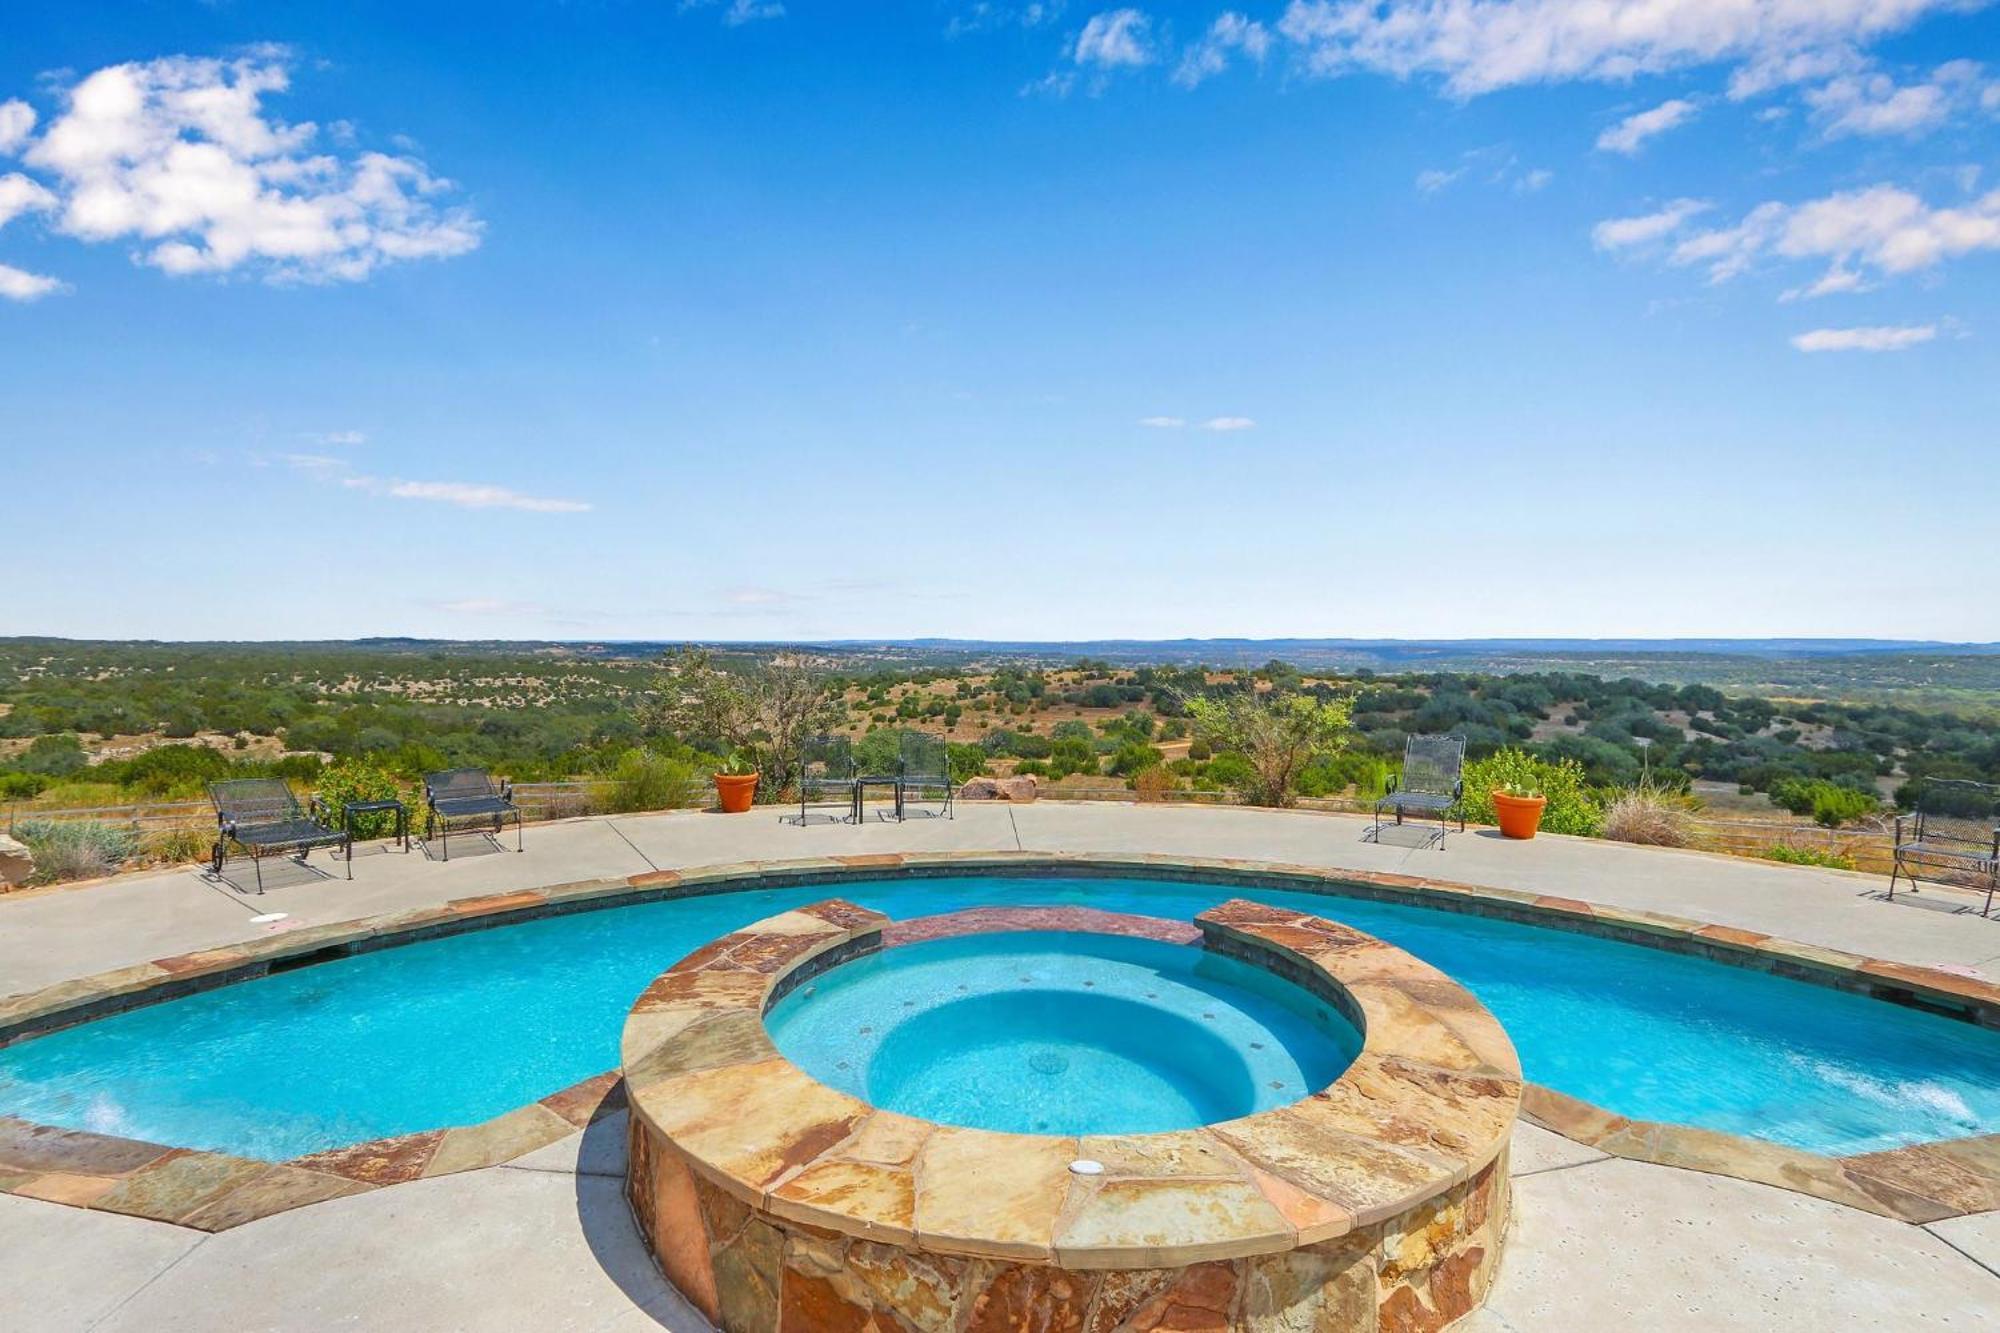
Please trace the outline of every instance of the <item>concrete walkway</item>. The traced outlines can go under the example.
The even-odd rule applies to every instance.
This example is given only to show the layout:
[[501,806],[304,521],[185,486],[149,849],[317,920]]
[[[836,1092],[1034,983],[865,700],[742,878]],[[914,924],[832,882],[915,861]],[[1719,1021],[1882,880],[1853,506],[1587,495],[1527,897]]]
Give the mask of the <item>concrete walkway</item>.
[[[1676,914],[1893,961],[1962,967],[2000,977],[2000,915],[1987,921],[1964,909],[1977,899],[1938,888],[1884,903],[1881,877],[1549,835],[1521,844],[1476,831],[1450,837],[1445,850],[1363,841],[1367,820],[1351,816],[1238,809],[1047,802],[1024,806],[967,803],[955,819],[791,827],[763,809],[738,818],[695,812],[576,820],[530,828],[520,855],[465,839],[447,864],[371,846],[358,854],[351,883],[330,853],[315,855],[312,874],[280,861],[266,866],[266,894],[240,892],[187,869],[0,897],[0,996],[91,973],[242,941],[267,931],[352,919],[482,894],[584,879],[746,860],[894,851],[989,850],[1136,852],[1259,859],[1329,867],[1406,872]],[[257,925],[250,918],[274,910],[289,914],[276,925]],[[247,887],[250,872],[231,868],[231,879]]]
[[[1364,822],[1347,817],[1237,810],[1044,804],[963,807],[957,820],[792,829],[762,812],[741,819],[692,814],[581,820],[529,829],[527,853],[485,851],[442,863],[370,849],[356,859],[354,881],[267,873],[268,894],[249,898],[184,871],[0,898],[0,992],[17,992],[107,968],[252,938],[261,930],[336,921],[517,887],[747,859],[901,850],[1144,851],[1401,871],[1679,914],[1899,961],[2000,971],[2000,925],[1958,912],[1964,900],[1935,892],[1886,904],[1876,878],[1556,837],[1519,845],[1476,834],[1452,837],[1445,852],[1362,842]],[[619,1193],[624,1125],[616,1116],[508,1165],[337,1199],[215,1235],[0,1195],[0,1329],[696,1329],[704,1327],[646,1261]],[[1479,1333],[1547,1330],[1976,1328],[2000,1325],[2000,1212],[1916,1228],[1771,1187],[1619,1160],[1524,1125],[1515,1140],[1516,1230],[1490,1304],[1466,1325]],[[273,927],[249,919],[272,909],[289,915]]]

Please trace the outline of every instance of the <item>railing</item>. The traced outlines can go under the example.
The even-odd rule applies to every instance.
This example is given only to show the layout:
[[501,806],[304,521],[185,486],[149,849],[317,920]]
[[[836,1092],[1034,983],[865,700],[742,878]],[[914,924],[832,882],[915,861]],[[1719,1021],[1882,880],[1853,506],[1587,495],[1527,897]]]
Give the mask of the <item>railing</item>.
[[28,804],[10,803],[6,809],[6,830],[12,835],[19,824],[41,821],[86,821],[107,824],[140,833],[195,826],[213,828],[215,823],[214,806],[206,800],[149,802],[122,806],[45,809]]

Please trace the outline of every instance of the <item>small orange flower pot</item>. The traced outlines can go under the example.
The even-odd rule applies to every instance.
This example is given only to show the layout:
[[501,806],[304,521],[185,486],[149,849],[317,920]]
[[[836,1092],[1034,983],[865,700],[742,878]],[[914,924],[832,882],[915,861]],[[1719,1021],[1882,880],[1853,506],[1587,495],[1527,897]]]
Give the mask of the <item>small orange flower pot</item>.
[[1494,790],[1491,794],[1503,838],[1527,840],[1536,836],[1546,803],[1545,796],[1521,797]]
[[713,776],[721,810],[725,813],[745,813],[751,809],[760,775],[756,773],[735,775],[716,772]]

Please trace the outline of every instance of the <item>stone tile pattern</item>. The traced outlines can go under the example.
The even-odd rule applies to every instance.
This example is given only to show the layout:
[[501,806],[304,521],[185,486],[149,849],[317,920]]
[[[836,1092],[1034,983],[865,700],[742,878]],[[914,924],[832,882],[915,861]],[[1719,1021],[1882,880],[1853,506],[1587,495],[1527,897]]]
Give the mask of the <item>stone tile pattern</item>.
[[1075,906],[979,908],[888,923],[883,930],[883,945],[892,946],[976,934],[1015,931],[1065,931],[1129,936],[1176,944],[1195,944],[1203,938],[1199,929],[1190,923]]
[[[280,929],[241,944],[143,963],[0,998],[0,1046],[103,1015],[262,975],[273,963],[371,950],[540,917],[654,898],[877,877],[882,874],[957,875],[985,872],[1070,875],[1138,873],[1157,878],[1232,883],[1414,904],[1584,931],[1903,1002],[1916,1001],[2000,1029],[2000,986],[1950,973],[1868,958],[1678,917],[1415,876],[1232,859],[1198,859],[1147,854],[1059,854],[1018,851],[821,857],[779,862],[744,862],[557,884],[537,889],[473,897],[354,921]],[[0,1191],[84,1205],[108,1192],[135,1148],[130,1140],[0,1118]],[[1888,1184],[1899,1216],[1957,1216],[2000,1191],[1999,1136],[1985,1136],[1872,1154],[1858,1176]],[[93,1161],[110,1165],[71,1181],[65,1172],[10,1165],[10,1160],[42,1161],[28,1146],[61,1138],[78,1155],[94,1140]],[[1785,1187],[1847,1203],[1855,1196],[1843,1186],[1821,1188],[1842,1159],[1810,1156],[1814,1168],[1777,1173]],[[1775,1173],[1743,1164],[1768,1144],[1738,1138],[1739,1153],[1708,1153],[1706,1169],[1763,1181]],[[1619,1141],[1621,1152],[1643,1161],[1650,1145],[1666,1141],[1666,1161],[1690,1161],[1666,1126],[1647,1126]],[[291,1204],[282,1191],[258,1190],[271,1203],[259,1216],[316,1200],[307,1189]],[[141,1216],[176,1222],[172,1213],[128,1194],[120,1200]],[[563,1114],[553,1103],[591,1095],[571,1088],[540,1103]],[[1547,1089],[1531,1088],[1550,1105],[1573,1101]],[[189,1150],[139,1143],[155,1157]],[[1545,1126],[1567,1134],[1565,1117],[1552,1116]],[[1586,1126],[1603,1113],[1579,1103]],[[483,1125],[462,1128],[493,1139]],[[586,1090],[615,1074],[578,1085]],[[471,1159],[447,1153],[446,1164]],[[1710,1140],[1728,1137],[1686,1130]]]
[[[1443,1328],[1482,1301],[1501,1251],[1509,1202],[1505,1154],[1521,1093],[1518,1061],[1502,1029],[1464,989],[1401,950],[1331,922],[1235,900],[1201,917],[1204,941],[1338,994],[1366,1026],[1357,1063],[1329,1088],[1284,1108],[1191,1131],[1134,1136],[1024,1136],[942,1126],[883,1111],[818,1083],[777,1054],[761,1027],[764,1008],[795,971],[897,933],[886,919],[835,900],[771,918],[698,951],[655,982],[633,1007],[622,1045],[631,1107],[628,1191],[637,1223],[670,1280],[710,1319],[731,1333],[833,1329],[936,1330],[1230,1328],[1425,1330]],[[1025,918],[1077,929],[1083,917],[980,911],[961,930],[1017,929]],[[1067,1164],[1080,1156],[1102,1162],[1101,1176],[1073,1176]],[[949,926],[927,923],[916,936],[936,939]]]

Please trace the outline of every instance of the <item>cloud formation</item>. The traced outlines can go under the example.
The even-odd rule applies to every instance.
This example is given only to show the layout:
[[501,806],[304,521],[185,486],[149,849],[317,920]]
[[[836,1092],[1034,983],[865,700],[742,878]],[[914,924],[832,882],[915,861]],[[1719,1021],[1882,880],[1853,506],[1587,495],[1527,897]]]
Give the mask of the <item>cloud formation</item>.
[[1684,124],[1697,113],[1696,103],[1686,99],[1672,99],[1653,108],[1629,115],[1600,134],[1596,142],[1596,149],[1635,156],[1645,141]]
[[1513,86],[1578,79],[1613,81],[1727,60],[1742,66],[1738,95],[1807,77],[1823,77],[1848,62],[1859,45],[1909,27],[1930,14],[1965,8],[1963,0],[1292,0],[1277,27],[1300,48],[1308,71],[1330,77],[1361,69],[1401,76],[1438,76],[1453,95],[1468,97]]
[[1152,63],[1154,56],[1152,44],[1152,20],[1136,8],[1122,8],[1095,14],[1088,19],[1072,46],[1071,59],[1079,66],[1106,69],[1143,66]]
[[1261,65],[1269,53],[1272,42],[1271,33],[1263,24],[1234,11],[1226,11],[1215,20],[1201,39],[1187,48],[1173,75],[1173,81],[1182,87],[1192,88],[1226,70],[1233,56],[1239,54],[1253,63]]
[[62,108],[37,137],[33,110],[13,101],[0,106],[0,143],[11,134],[23,161],[55,199],[50,211],[56,230],[87,242],[134,241],[138,260],[172,274],[251,272],[273,281],[360,280],[389,262],[463,255],[480,243],[481,223],[463,206],[446,203],[455,188],[415,157],[366,151],[350,156],[321,150],[319,129],[311,123],[290,125],[266,116],[262,101],[290,87],[289,58],[280,50],[266,49],[230,61],[178,56],[101,68],[61,92]]
[[1901,351],[1933,340],[1939,331],[1935,325],[1914,326],[1880,326],[1818,329],[1798,335],[1791,339],[1792,346],[1803,352],[1854,351],[1877,352]]

